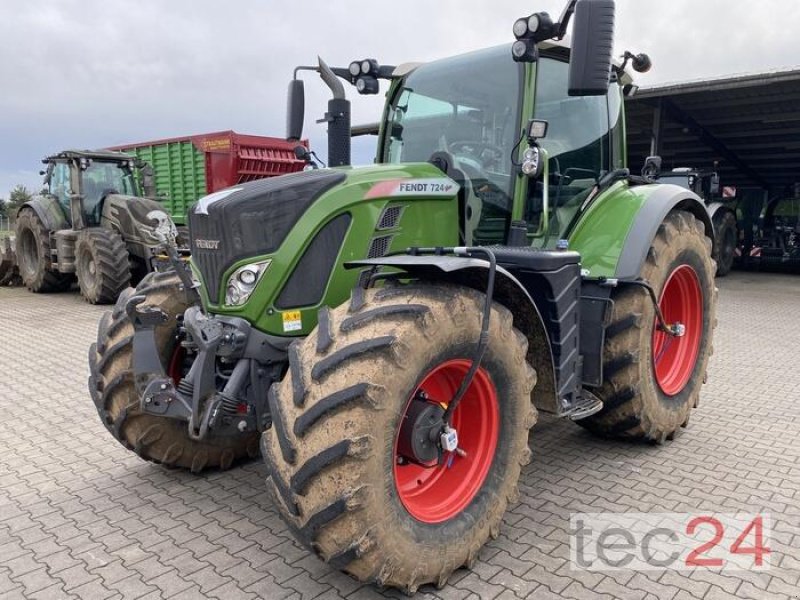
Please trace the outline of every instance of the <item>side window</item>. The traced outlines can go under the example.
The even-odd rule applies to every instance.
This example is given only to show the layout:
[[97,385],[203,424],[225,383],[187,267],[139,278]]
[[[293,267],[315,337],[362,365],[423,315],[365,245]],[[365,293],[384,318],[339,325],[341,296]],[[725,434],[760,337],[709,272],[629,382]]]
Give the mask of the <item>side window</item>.
[[[532,184],[528,202],[528,223],[537,227],[541,220],[543,186],[548,185],[549,210],[546,243],[555,242],[563,232],[599,177],[611,169],[611,141],[609,116],[611,108],[608,96],[572,97],[568,95],[568,63],[550,58],[542,58],[537,64],[535,108],[534,117],[549,122],[547,136],[538,142],[549,154],[549,180]],[[613,127],[622,127],[615,116]],[[613,85],[610,94],[616,93]]]
[[540,143],[548,151],[550,158],[550,173],[563,178],[566,185],[578,185],[582,182],[595,179],[610,169],[609,158],[609,108],[606,96],[569,97],[568,92],[568,63],[544,59],[538,64],[535,118],[547,120],[549,124],[547,136]]
[[69,166],[64,163],[56,163],[51,174],[49,186],[51,194],[57,198],[60,204],[68,210],[69,204],[70,180],[69,175]]

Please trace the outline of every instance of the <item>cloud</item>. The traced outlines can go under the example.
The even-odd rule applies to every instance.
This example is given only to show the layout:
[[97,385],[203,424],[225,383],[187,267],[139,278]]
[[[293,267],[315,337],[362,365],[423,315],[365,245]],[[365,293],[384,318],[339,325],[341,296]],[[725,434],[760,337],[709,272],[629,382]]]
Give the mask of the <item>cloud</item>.
[[[0,197],[18,182],[37,188],[39,160],[48,153],[71,147],[98,147],[228,129],[250,134],[283,136],[286,86],[295,65],[314,63],[318,53],[331,64],[345,65],[355,58],[374,57],[385,64],[428,60],[511,41],[510,27],[516,17],[540,9],[559,15],[563,2],[547,0],[522,7],[518,0],[426,2],[411,0],[399,5],[362,0],[287,2],[248,0],[226,3],[209,0],[139,0],[134,4],[102,0],[5,0],[0,6],[0,82]],[[790,24],[800,24],[800,8],[793,3],[765,0],[757,4],[740,0],[673,0],[619,0],[617,50],[649,51],[654,60],[654,71],[638,79],[641,85],[789,66],[800,53],[800,41]],[[323,114],[328,94],[324,85],[308,75],[306,129],[313,146],[325,153],[325,130],[313,122]],[[364,98],[348,91],[353,101],[354,123],[376,121],[380,115],[383,96]],[[357,140],[355,156],[365,162],[372,155],[369,140]]]

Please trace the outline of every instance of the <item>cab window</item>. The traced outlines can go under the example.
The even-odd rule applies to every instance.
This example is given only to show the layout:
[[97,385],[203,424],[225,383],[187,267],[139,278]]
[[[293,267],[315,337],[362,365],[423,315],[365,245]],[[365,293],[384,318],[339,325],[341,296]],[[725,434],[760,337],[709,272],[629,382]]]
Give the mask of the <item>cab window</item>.
[[549,154],[549,180],[538,185],[532,185],[528,201],[528,222],[538,227],[541,211],[543,185],[548,185],[550,216],[544,243],[551,244],[561,236],[599,178],[610,169],[611,142],[609,116],[609,105],[607,96],[572,97],[568,95],[568,63],[550,58],[542,58],[537,64],[535,118],[549,122],[547,136],[538,142]]

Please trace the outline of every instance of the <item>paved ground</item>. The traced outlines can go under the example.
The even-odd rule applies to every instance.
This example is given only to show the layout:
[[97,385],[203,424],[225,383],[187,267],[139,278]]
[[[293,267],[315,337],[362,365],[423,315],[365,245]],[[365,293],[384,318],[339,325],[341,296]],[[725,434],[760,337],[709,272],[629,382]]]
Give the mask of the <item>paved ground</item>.
[[[520,502],[509,512],[499,538],[485,547],[473,572],[459,572],[444,591],[424,590],[416,598],[645,598],[649,600],[743,598],[800,598],[800,277],[738,274],[720,281],[720,311],[715,356],[702,403],[685,435],[661,448],[595,440],[571,423],[543,418],[530,440],[536,457],[524,473]],[[146,464],[117,444],[101,425],[86,390],[86,352],[103,309],[83,304],[76,294],[43,297],[4,287],[0,297],[0,597],[165,598],[370,598],[379,593],[333,571],[297,546],[265,497],[263,468],[256,462],[229,472],[196,477]],[[570,570],[567,532],[570,513],[592,511],[719,512],[770,512],[773,518],[772,569],[767,572],[726,574],[703,569],[693,573],[639,572],[588,573]]]

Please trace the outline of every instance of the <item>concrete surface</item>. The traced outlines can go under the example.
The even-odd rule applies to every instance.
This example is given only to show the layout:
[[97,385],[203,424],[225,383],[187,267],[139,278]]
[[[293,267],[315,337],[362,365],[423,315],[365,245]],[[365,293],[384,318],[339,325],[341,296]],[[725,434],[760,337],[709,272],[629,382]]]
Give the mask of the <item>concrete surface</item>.
[[[785,599],[800,596],[800,277],[736,273],[722,280],[716,349],[702,401],[685,433],[662,448],[597,440],[571,423],[543,417],[530,439],[535,458],[523,475],[520,501],[507,515],[500,537],[485,547],[473,572],[459,571],[443,591],[425,587],[416,598],[617,598],[673,600],[738,598]],[[370,598],[380,593],[332,570],[297,546],[266,498],[263,467],[257,461],[231,471],[197,477],[144,463],[116,443],[101,425],[86,389],[86,354],[103,308],[85,305],[76,293],[44,296],[6,287],[0,290],[0,597],[5,598],[332,598]],[[772,516],[771,569],[765,573],[716,571],[591,573],[569,569],[569,513],[602,511],[669,512],[767,512]]]

